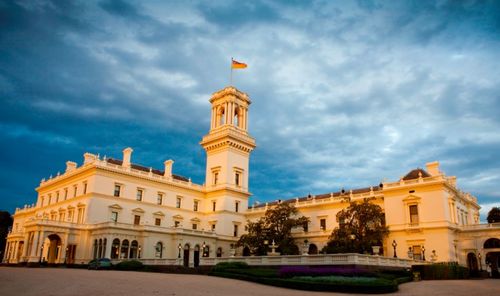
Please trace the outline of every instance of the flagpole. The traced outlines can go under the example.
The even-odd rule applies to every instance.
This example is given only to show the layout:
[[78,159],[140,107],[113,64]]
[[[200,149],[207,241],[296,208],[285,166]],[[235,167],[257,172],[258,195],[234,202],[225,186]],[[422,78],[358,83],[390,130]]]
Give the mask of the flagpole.
[[230,72],[230,86],[232,86],[233,76],[233,69],[232,65],[233,61],[233,57],[231,57],[231,61],[230,68],[231,69]]

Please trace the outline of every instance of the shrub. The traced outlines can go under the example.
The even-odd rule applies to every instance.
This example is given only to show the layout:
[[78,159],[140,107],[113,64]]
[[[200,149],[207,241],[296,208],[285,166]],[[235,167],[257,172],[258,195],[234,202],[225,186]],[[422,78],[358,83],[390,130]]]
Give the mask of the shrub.
[[279,273],[280,277],[288,278],[296,276],[326,276],[330,275],[345,276],[375,276],[375,274],[364,269],[357,267],[320,267],[298,266],[287,266],[280,268]]
[[445,262],[441,263],[437,263],[428,265],[416,265],[412,266],[412,272],[419,272],[421,279],[426,280],[432,280],[455,279],[464,279],[469,277],[469,273],[468,269],[464,267],[459,265],[455,262]]
[[143,263],[139,261],[135,260],[131,260],[129,261],[124,261],[120,262],[114,266],[116,270],[137,271],[143,269]]
[[246,262],[242,262],[236,261],[234,262],[221,262],[214,266],[212,270],[212,271],[216,272],[215,271],[219,272],[224,271],[230,269],[235,270],[244,269],[248,269],[249,267],[247,263]]

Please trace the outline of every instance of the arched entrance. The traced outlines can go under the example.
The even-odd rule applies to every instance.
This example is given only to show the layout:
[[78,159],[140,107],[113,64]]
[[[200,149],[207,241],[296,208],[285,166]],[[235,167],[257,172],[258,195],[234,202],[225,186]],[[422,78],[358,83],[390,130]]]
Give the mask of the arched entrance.
[[200,246],[198,245],[196,245],[194,249],[194,267],[198,267],[199,266],[200,258]]
[[189,265],[190,248],[190,246],[189,244],[185,244],[184,248],[183,259],[183,263],[184,267],[188,267]]
[[483,246],[485,250],[484,250],[486,254],[485,258],[485,262],[487,266],[487,270],[491,271],[491,276],[494,278],[500,278],[499,265],[500,267],[500,239],[495,238],[491,238],[487,240],[486,240]]
[[318,254],[318,249],[316,245],[315,244],[311,244],[309,245],[308,254],[313,255]]
[[243,256],[250,256],[250,251],[249,247],[244,247],[243,250]]
[[57,263],[59,258],[60,258],[61,248],[61,241],[60,237],[56,234],[52,234],[48,236],[48,240],[50,241],[49,246],[47,253],[47,260],[49,264],[52,263]]
[[477,276],[478,274],[478,262],[475,254],[471,252],[472,253],[468,253],[467,258],[467,263],[469,270],[471,276]]

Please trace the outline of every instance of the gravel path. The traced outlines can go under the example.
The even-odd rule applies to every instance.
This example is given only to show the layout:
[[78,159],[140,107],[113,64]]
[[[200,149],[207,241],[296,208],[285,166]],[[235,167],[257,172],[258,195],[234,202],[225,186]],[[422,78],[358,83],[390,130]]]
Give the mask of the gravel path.
[[[314,295],[320,296],[349,295],[340,293],[312,292],[301,291],[267,286],[249,282],[199,275],[187,275],[113,271],[92,271],[75,269],[53,268],[32,268],[0,267],[0,295],[5,296],[11,295],[36,296],[65,296],[69,295],[80,296],[96,295],[123,296],[132,295],[136,296],[163,295],[182,296],[186,295],[201,296],[264,296],[268,295],[277,296]],[[487,279],[483,280],[426,281],[409,283],[401,285],[399,291],[390,295],[444,295],[449,296],[500,295],[500,280]]]

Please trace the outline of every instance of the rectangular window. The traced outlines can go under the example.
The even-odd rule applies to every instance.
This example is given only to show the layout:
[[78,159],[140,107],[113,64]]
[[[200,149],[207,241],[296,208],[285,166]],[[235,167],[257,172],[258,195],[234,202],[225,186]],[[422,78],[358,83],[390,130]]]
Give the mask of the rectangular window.
[[118,216],[118,212],[114,211],[112,212],[111,213],[111,221],[116,222],[117,222]]
[[237,201],[235,203],[235,212],[239,212],[239,203],[241,202]]
[[192,228],[193,230],[197,230],[197,224],[192,224]]
[[218,180],[219,174],[218,172],[214,172],[213,175],[213,185],[217,185],[218,184]]
[[58,190],[56,193],[56,202],[60,201],[59,200],[60,194]]
[[69,222],[73,222],[73,216],[74,210],[69,210],[68,213],[68,220]]
[[418,210],[418,206],[416,205],[411,205],[409,206],[410,218],[410,224],[417,224],[419,223]]
[[141,219],[140,215],[134,215],[134,225],[139,225],[140,223],[140,217]]
[[326,219],[320,219],[320,229],[322,230],[326,230]]
[[418,260],[422,260],[422,251],[421,246],[413,246],[413,259]]
[[212,201],[212,211],[214,211],[215,213],[216,209],[216,201]]
[[303,230],[304,232],[308,232],[308,228],[309,222],[307,221],[305,222],[304,222],[303,226]]
[[162,193],[158,193],[157,198],[157,203],[158,205],[162,205],[163,199],[163,195]]
[[86,194],[87,192],[87,184],[85,181],[83,184],[83,194]]
[[65,213],[63,211],[61,214],[60,212],[59,220],[64,222],[65,217]]
[[176,200],[176,208],[181,208],[181,203],[182,199],[181,197],[177,197]]
[[[52,204],[51,203],[51,194],[48,194],[48,205]],[[463,219],[463,216],[462,217]]]
[[66,187],[64,190],[64,200],[66,200],[68,196],[68,190]]
[[143,195],[143,189],[137,189],[136,198],[137,201],[142,201]]
[[174,223],[174,227],[179,227],[180,226],[180,222],[179,221],[175,221]]
[[214,231],[215,231],[216,227],[216,225],[214,224],[211,225],[211,230]]
[[236,237],[238,236],[238,225],[234,225],[233,230],[233,236]]
[[193,211],[198,211],[198,209],[199,201],[195,200],[193,204]]
[[161,219],[159,218],[155,218],[155,224],[156,226],[160,226],[161,224]]
[[77,195],[77,185],[74,185],[74,188],[73,197],[76,197]]
[[78,208],[77,217],[77,223],[79,223],[79,224],[83,223],[83,208]]
[[237,172],[235,174],[235,184],[236,186],[240,186],[240,174],[241,173]]
[[115,184],[114,191],[114,195],[115,197],[119,197],[120,196],[121,186],[119,184]]

